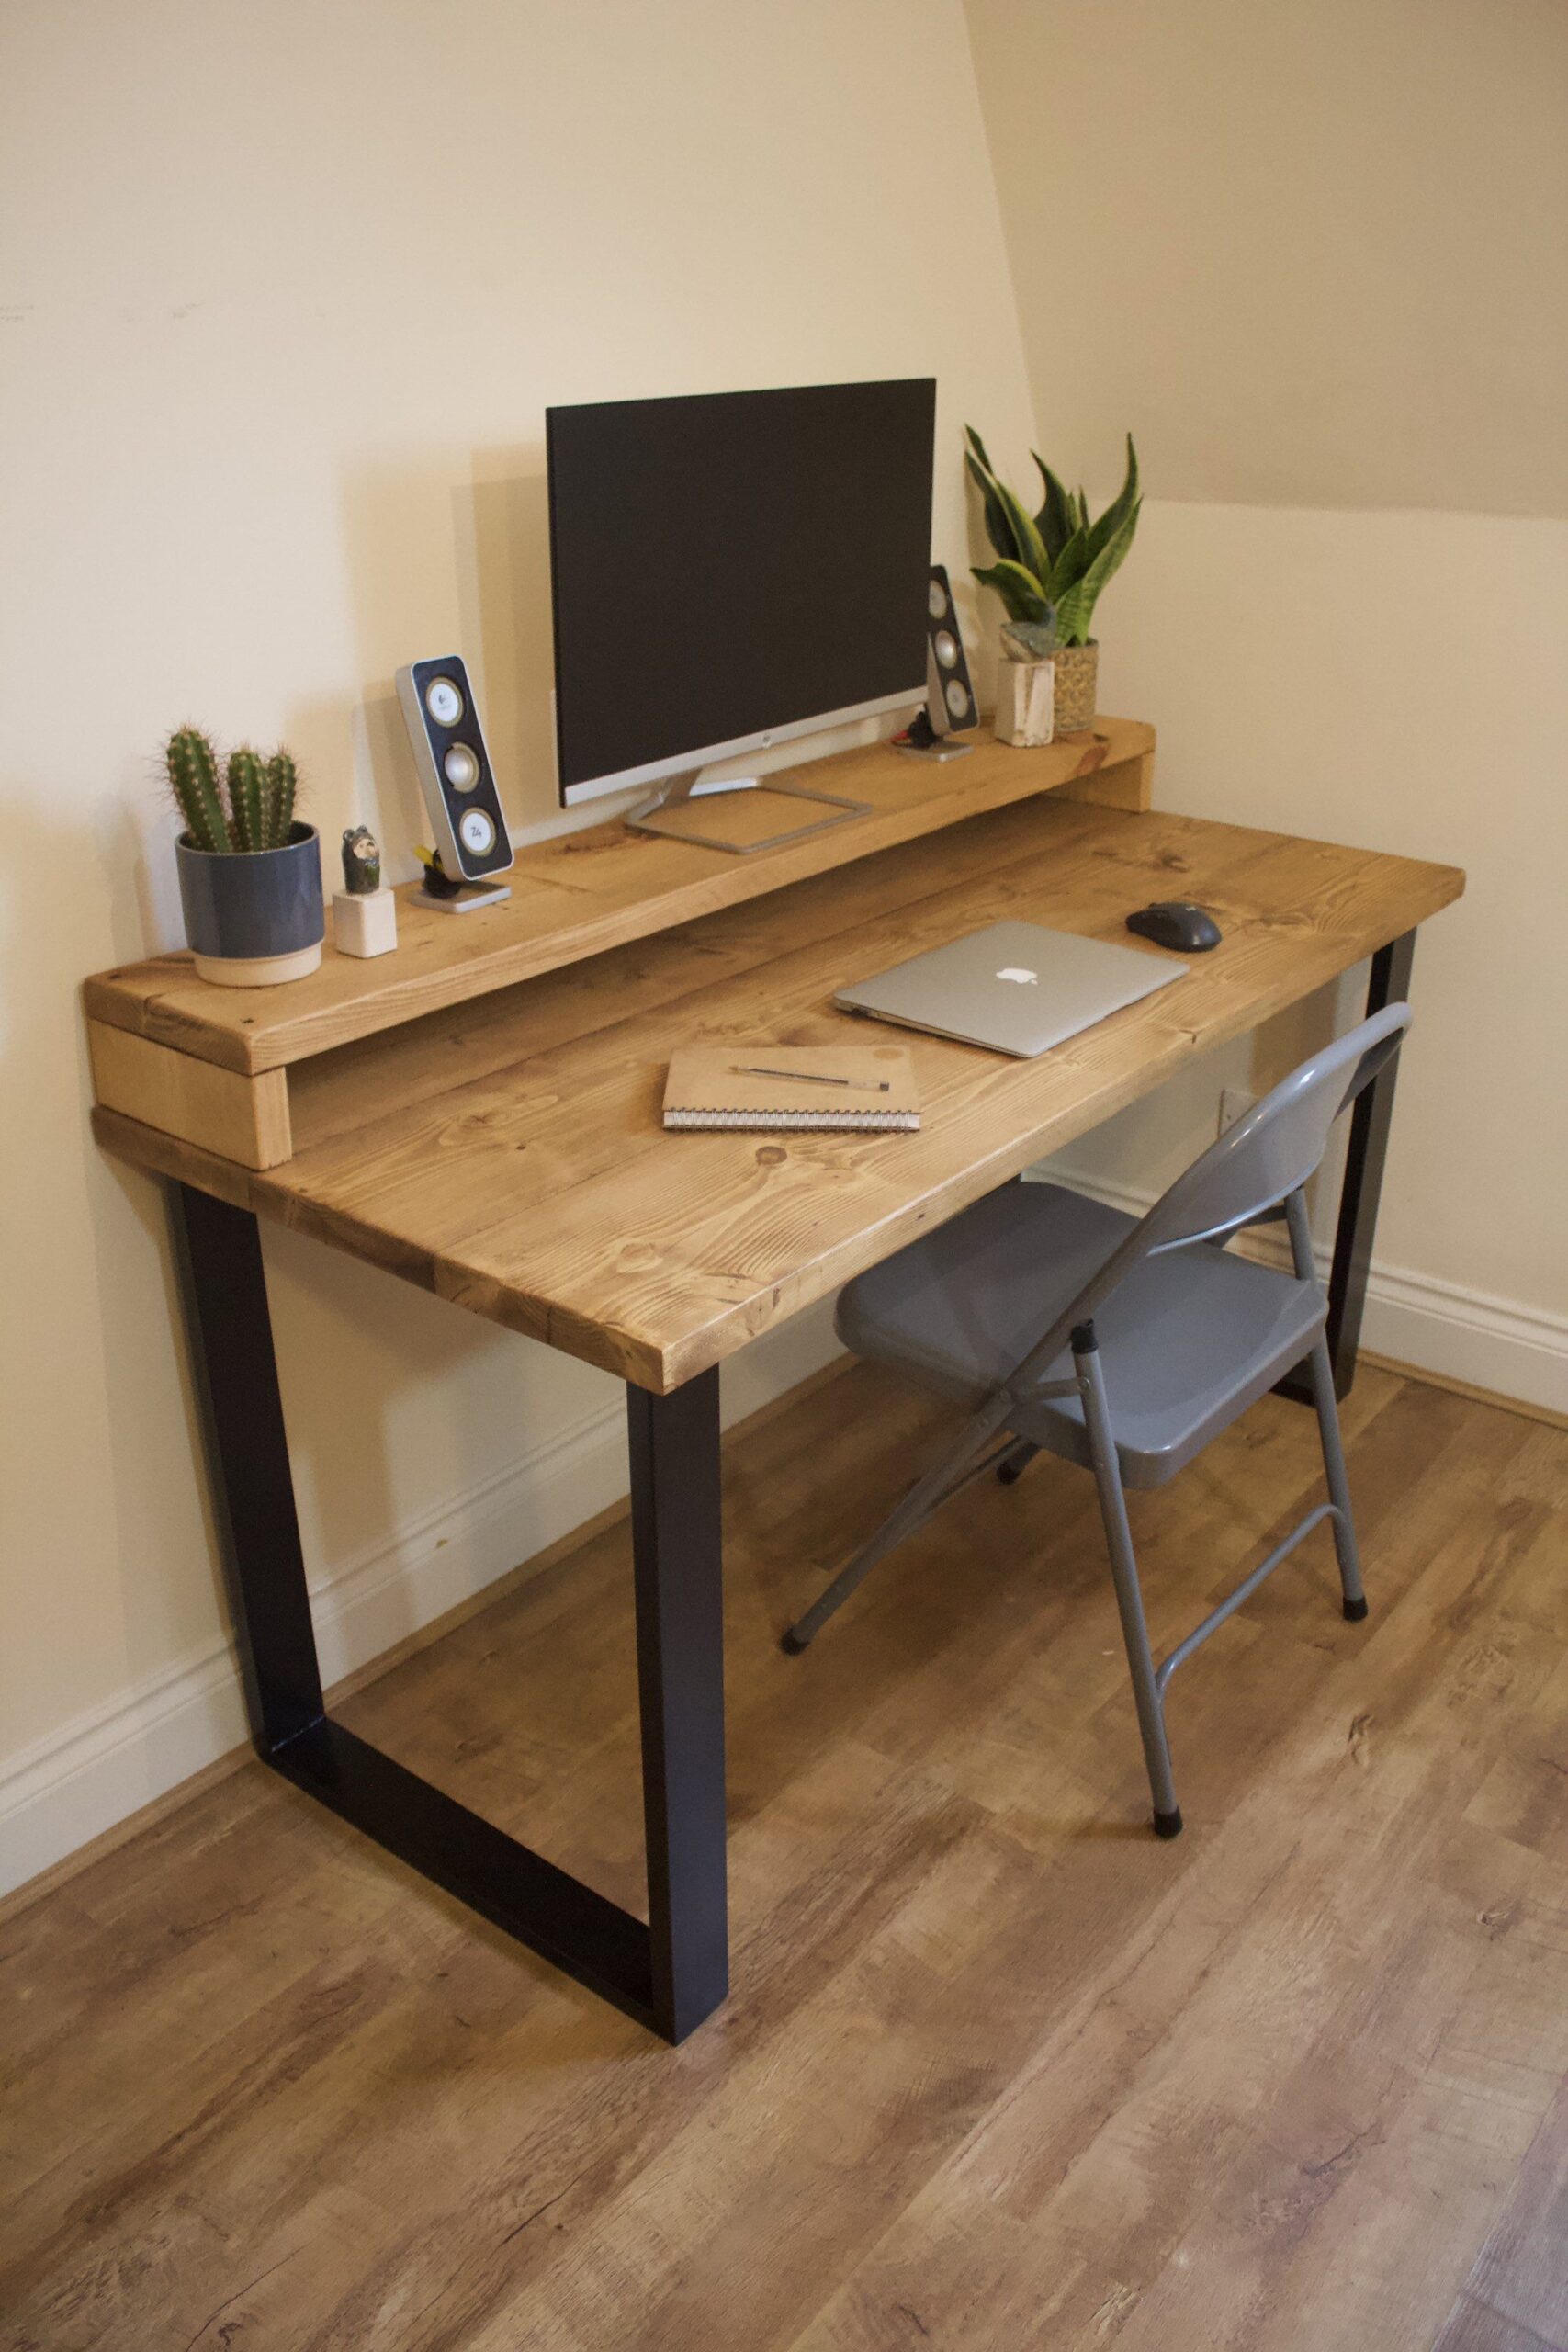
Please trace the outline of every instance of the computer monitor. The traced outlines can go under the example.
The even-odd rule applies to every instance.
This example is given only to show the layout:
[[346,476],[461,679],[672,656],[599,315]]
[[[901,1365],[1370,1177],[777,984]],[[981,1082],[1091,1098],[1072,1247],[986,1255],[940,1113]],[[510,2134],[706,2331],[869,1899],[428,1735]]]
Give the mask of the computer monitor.
[[[676,806],[694,793],[759,786],[758,778],[704,779],[703,768],[842,722],[908,709],[924,700],[935,398],[934,379],[918,379],[556,407],[547,413],[559,792],[567,806],[642,784],[666,786],[633,820],[723,848],[754,848],[857,812],[861,805],[807,792],[773,775],[759,788],[793,798],[782,833],[751,820],[740,839]],[[839,813],[801,823],[800,798],[824,800]]]

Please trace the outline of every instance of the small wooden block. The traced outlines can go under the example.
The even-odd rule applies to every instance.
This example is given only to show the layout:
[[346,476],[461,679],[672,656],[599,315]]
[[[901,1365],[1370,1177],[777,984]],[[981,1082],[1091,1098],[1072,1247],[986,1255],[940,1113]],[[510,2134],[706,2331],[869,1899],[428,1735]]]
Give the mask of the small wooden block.
[[92,1019],[86,1023],[96,1099],[101,1104],[148,1125],[258,1170],[286,1163],[293,1151],[286,1071],[278,1069],[250,1078]]
[[1011,745],[1040,748],[1051,744],[1055,729],[1055,662],[1048,659],[1033,662],[1002,661],[998,665],[998,692],[995,730],[999,740]]
[[367,959],[394,951],[397,944],[397,901],[389,888],[368,893],[336,892],[333,897],[333,941],[338,953]]

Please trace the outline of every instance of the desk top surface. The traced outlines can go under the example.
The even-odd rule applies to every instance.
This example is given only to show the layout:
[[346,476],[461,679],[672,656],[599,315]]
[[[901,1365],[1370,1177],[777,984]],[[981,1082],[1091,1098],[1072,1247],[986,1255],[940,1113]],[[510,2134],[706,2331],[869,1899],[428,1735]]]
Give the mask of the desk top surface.
[[[1459,869],[1168,814],[1066,804],[1048,797],[1019,804],[317,1057],[290,1073],[296,1155],[261,1174],[100,1108],[93,1116],[108,1149],[333,1243],[461,1305],[660,1392],[674,1387],[1109,1115],[1210,1048],[1301,999],[1461,895]],[[925,1111],[919,1134],[872,1136],[664,1134],[660,1113],[667,1060],[677,1045],[827,1045],[865,1033],[829,1001],[836,987],[1006,916],[1122,942],[1124,915],[1151,898],[1196,898],[1213,908],[1224,939],[1181,979],[1031,1062],[909,1032]]]

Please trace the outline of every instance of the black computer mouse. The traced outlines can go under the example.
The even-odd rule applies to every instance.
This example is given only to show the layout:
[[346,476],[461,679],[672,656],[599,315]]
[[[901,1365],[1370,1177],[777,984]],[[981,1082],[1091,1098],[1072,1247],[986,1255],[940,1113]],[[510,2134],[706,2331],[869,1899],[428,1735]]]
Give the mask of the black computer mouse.
[[1204,953],[1219,944],[1223,934],[1210,915],[1200,906],[1187,901],[1159,901],[1146,907],[1126,917],[1126,929],[1164,947],[1184,953]]

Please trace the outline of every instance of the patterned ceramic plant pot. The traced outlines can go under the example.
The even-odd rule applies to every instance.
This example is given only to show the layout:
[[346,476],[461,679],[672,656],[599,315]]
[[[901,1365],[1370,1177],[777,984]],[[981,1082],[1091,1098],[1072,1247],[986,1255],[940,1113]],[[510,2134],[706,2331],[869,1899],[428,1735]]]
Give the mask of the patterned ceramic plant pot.
[[1055,653],[1055,727],[1056,737],[1090,729],[1097,706],[1098,640],[1091,639],[1083,646],[1058,647]]
[[199,976],[211,982],[236,987],[273,985],[303,977],[320,967],[324,932],[324,908],[318,834],[314,827],[296,822],[289,842],[280,848],[253,853],[217,853],[198,850],[186,833],[176,842],[177,868],[187,937]]

